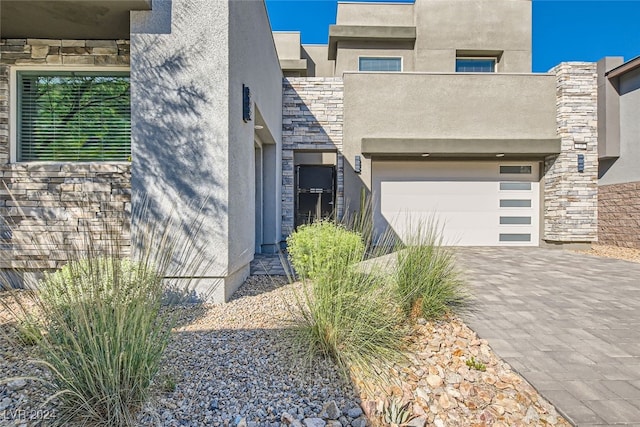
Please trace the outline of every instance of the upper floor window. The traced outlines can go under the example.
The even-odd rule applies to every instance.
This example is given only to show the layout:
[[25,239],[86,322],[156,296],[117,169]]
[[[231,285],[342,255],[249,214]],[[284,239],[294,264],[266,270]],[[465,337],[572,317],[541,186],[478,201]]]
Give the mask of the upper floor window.
[[456,60],[456,72],[495,72],[496,68],[496,58],[477,58],[457,57]]
[[17,104],[18,108],[17,127],[17,161],[125,161],[130,159],[131,151],[131,127],[130,84],[128,72],[68,72],[64,71],[46,72],[24,71],[17,74],[18,93]]
[[359,57],[359,71],[369,71],[392,72],[402,72],[402,57]]

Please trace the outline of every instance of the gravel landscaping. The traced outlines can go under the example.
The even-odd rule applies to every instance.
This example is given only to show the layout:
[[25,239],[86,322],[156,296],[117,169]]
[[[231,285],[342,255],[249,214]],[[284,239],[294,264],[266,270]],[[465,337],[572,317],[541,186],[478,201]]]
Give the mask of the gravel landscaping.
[[[255,275],[247,281],[228,304],[179,308],[180,323],[166,353],[155,397],[144,409],[139,419],[140,426],[199,426],[203,425],[280,426],[343,426],[364,427],[378,418],[385,399],[395,396],[411,403],[409,409],[415,417],[410,426],[434,425],[438,426],[479,425],[509,426],[530,425],[568,425],[538,393],[494,354],[486,341],[480,339],[457,318],[443,322],[427,322],[419,320],[408,339],[411,355],[407,364],[393,368],[390,382],[386,387],[356,393],[354,386],[342,380],[332,363],[319,359],[310,365],[301,363],[289,329],[292,317],[289,305],[299,284],[288,285],[281,279]],[[54,415],[51,406],[40,409],[46,398],[46,390],[36,381],[16,381],[0,387],[0,425],[47,425],[35,420]],[[46,372],[28,362],[33,348],[16,347],[1,337],[0,368],[4,376],[45,376]],[[472,355],[478,363],[475,367],[467,366]],[[34,421],[28,424],[23,421],[30,416]],[[5,330],[8,319],[1,321]]]
[[628,248],[616,246],[593,244],[590,250],[582,251],[578,251],[592,255],[623,260],[640,263],[640,249],[632,248]]

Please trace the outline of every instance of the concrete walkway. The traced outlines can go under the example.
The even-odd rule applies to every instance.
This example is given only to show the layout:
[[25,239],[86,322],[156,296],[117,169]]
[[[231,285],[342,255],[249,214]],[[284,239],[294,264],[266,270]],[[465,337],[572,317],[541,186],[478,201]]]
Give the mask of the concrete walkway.
[[466,322],[483,338],[487,339],[494,350],[548,399],[573,423],[578,426],[625,425],[640,425],[640,264],[579,254],[561,250],[534,248],[458,248],[458,258],[475,297],[474,310],[464,316]]
[[286,253],[281,254],[255,254],[254,259],[250,264],[250,275],[286,276],[288,270],[290,274],[293,271],[288,262]]

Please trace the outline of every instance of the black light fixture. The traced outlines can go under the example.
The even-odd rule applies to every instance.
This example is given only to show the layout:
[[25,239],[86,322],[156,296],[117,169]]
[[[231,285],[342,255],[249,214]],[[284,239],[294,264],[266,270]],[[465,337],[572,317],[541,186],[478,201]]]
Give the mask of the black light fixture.
[[584,172],[584,155],[582,154],[578,154],[577,159],[577,168],[580,173]]
[[251,96],[249,87],[243,84],[243,88],[242,92],[243,96],[243,121],[248,122],[252,120]]
[[357,155],[355,156],[354,169],[355,173],[361,173],[361,156]]

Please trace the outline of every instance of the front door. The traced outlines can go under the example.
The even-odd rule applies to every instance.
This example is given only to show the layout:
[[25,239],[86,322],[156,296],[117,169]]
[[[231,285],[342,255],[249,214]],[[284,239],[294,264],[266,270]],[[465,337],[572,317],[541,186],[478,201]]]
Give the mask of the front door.
[[317,219],[330,218],[334,216],[335,184],[335,166],[317,165],[298,165],[296,169],[296,227],[300,225],[310,223]]

